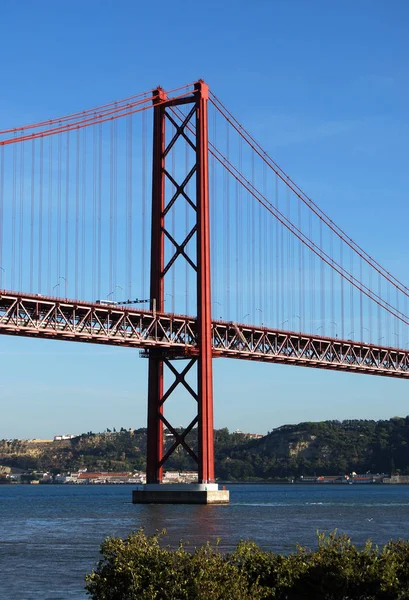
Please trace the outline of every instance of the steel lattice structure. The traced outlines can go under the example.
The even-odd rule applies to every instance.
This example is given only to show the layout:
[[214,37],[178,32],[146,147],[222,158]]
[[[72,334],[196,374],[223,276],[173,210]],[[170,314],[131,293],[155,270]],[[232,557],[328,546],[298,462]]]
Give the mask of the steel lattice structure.
[[[12,335],[130,347],[146,351],[153,348],[166,350],[168,357],[195,358],[199,353],[197,342],[197,320],[191,317],[115,306],[109,307],[96,304],[3,292],[0,299],[0,334]],[[212,357],[232,358],[369,374],[399,378],[409,378],[409,351],[357,342],[263,328],[233,322],[213,321],[211,330],[212,338]]]
[[[181,444],[198,464],[198,482],[214,482],[213,398],[212,371],[211,322],[210,242],[208,143],[208,86],[201,80],[194,85],[193,92],[185,98],[169,99],[160,87],[154,93],[152,204],[151,264],[150,295],[152,305],[162,313],[164,309],[165,285],[170,269],[179,258],[186,262],[194,274],[196,286],[196,304],[197,314],[195,344],[198,351],[184,369],[179,372],[177,363],[171,364],[173,354],[162,347],[149,350],[148,405],[147,483],[159,483],[162,479],[163,466],[169,456]],[[197,414],[180,436],[164,416],[164,405],[179,384],[183,385],[197,405]],[[184,240],[179,244],[172,233],[170,211],[177,201],[192,209],[195,222],[183,234]],[[193,163],[190,168],[186,165],[176,178],[171,174],[172,162],[170,158],[171,152],[178,141],[193,152]],[[198,454],[184,442],[186,435],[196,424],[198,428]],[[163,431],[164,424],[173,433],[176,442],[164,456]],[[188,105],[188,112],[180,125],[173,117],[170,108]],[[185,377],[197,361],[197,381],[195,391],[187,382]],[[175,382],[165,392],[164,385],[164,370],[166,366],[175,376]],[[171,242],[172,250],[169,260],[165,259],[165,238]],[[187,188],[190,181],[194,190]],[[168,135],[169,125],[174,127]]]

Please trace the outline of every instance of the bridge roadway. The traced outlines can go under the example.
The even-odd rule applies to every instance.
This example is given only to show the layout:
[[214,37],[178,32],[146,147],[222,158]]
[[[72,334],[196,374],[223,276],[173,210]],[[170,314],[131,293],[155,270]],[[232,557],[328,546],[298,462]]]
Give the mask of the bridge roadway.
[[[133,347],[142,350],[145,355],[152,351],[163,350],[165,356],[179,358],[197,355],[196,336],[196,319],[192,317],[113,305],[109,306],[89,302],[13,292],[2,290],[0,294],[0,334]],[[213,356],[295,365],[409,379],[409,350],[381,346],[353,341],[279,330],[233,322],[215,320],[212,327],[213,335]]]

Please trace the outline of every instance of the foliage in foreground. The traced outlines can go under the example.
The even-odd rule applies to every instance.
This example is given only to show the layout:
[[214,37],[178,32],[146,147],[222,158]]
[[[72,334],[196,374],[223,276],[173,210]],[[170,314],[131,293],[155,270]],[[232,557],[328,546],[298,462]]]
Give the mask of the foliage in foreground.
[[367,542],[363,550],[356,549],[347,536],[334,534],[318,534],[318,548],[312,551],[299,547],[295,553],[287,555],[264,551],[253,542],[241,541],[233,553],[223,554],[216,548],[206,545],[189,552],[182,543],[176,550],[160,545],[162,534],[147,537],[141,530],[125,538],[106,538],[101,547],[102,559],[95,570],[86,576],[86,589],[91,598],[101,600],[258,600],[273,598],[277,600],[402,600],[409,599],[409,541],[391,541],[381,549]]

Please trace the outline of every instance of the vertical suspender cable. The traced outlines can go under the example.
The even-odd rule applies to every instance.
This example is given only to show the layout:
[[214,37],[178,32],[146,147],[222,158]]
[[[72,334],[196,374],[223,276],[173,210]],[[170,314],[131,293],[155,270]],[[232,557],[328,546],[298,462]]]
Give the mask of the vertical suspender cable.
[[17,145],[18,144],[14,143],[12,153],[12,171],[13,175],[12,198],[11,239],[11,278],[10,276],[11,284],[11,289],[15,291],[15,260],[16,230],[16,159]]
[[113,127],[114,144],[113,151],[113,214],[114,218],[113,229],[113,283],[114,297],[116,300],[117,286],[117,274],[118,266],[117,262],[118,234],[118,230],[117,226],[118,220],[118,206],[117,183],[118,152],[117,146],[117,120],[113,120]]
[[[304,295],[305,291],[303,256],[303,251],[304,245],[297,239],[298,251],[298,271],[299,275],[298,279],[299,315],[299,328],[300,332],[303,328],[304,318]],[[302,230],[302,210],[301,203],[302,202],[298,201],[298,226],[299,230]]]
[[50,136],[48,141],[49,145],[49,156],[48,160],[49,164],[48,193],[48,221],[47,236],[48,248],[47,259],[48,263],[47,270],[47,293],[51,295],[51,282],[52,260],[52,227],[53,205],[53,136]]
[[[368,301],[368,316],[369,320],[368,329],[369,329],[368,336],[369,342],[372,343],[373,341],[373,332],[372,328],[373,326],[372,313],[373,303],[369,298]],[[371,267],[369,270],[369,289],[372,290],[372,281],[373,271]]]
[[[275,314],[276,324],[277,329],[280,325],[280,306],[279,302],[280,296],[280,264],[279,235],[280,235],[279,228],[279,223],[277,219],[274,219],[274,230],[275,252],[275,281],[274,292],[272,293],[272,297],[275,301]],[[278,212],[279,210],[278,178],[275,173],[274,182],[275,196],[275,200],[274,204]]]
[[146,252],[145,248],[146,244],[146,205],[147,201],[146,194],[147,190],[146,185],[147,158],[146,154],[147,130],[147,116],[146,111],[143,111],[142,116],[142,137],[141,141],[142,147],[142,176],[141,180],[142,186],[142,203],[141,236],[142,250],[141,254],[142,258],[141,273],[141,290],[143,299],[146,299],[146,280],[145,282],[146,274]]
[[[30,269],[29,290],[31,293],[34,291],[33,286],[34,248],[34,231],[35,209],[35,140],[33,139],[31,143],[31,204],[30,227],[30,259],[29,257]],[[40,262],[38,266],[40,272]]]
[[[79,278],[80,280],[79,271],[79,198],[80,176],[80,130],[77,128],[76,135],[76,152],[75,175],[75,264],[74,271],[75,293],[75,298],[79,299]],[[64,276],[67,277],[67,272]]]
[[[348,336],[348,337],[352,337],[352,339],[355,334],[354,329],[355,329],[354,300],[354,293],[355,289],[353,285],[351,283],[350,288],[350,322],[351,332]],[[351,248],[350,253],[350,271],[353,276],[354,274],[354,252]]]
[[[226,316],[227,312],[227,286],[226,282],[227,264],[227,237],[226,233],[227,221],[227,200],[228,178],[228,174],[227,170],[223,170],[223,193],[222,200],[223,204],[221,217],[223,225],[222,228],[223,234],[222,239],[221,256],[223,256],[222,265],[223,296],[222,301],[222,306],[220,308]],[[226,119],[225,124],[225,130],[226,152],[227,153],[228,123]]]
[[[361,343],[363,340],[363,295],[361,291],[359,294],[359,318],[360,338]],[[361,257],[359,261],[360,275],[360,280],[362,283],[363,279],[363,268],[362,259]]]
[[20,176],[20,200],[19,205],[20,209],[19,222],[19,236],[18,251],[19,261],[18,268],[19,290],[21,291],[23,288],[23,261],[24,239],[24,205],[25,161],[25,145],[22,143],[20,143]]
[[93,181],[92,196],[93,200],[92,221],[92,260],[91,265],[92,275],[91,284],[92,300],[96,301],[96,284],[97,268],[96,264],[97,246],[97,127],[93,126],[93,150],[92,154],[93,164]]
[[[395,337],[391,328],[392,323],[391,320],[391,316],[389,312],[388,311],[385,315],[385,341],[389,346],[394,345],[395,340],[391,338]],[[390,286],[387,282],[386,289],[387,303],[390,304]]]
[[[381,312],[381,308],[379,304],[378,305],[378,344],[382,339],[382,327]],[[381,298],[382,283],[380,274],[378,274],[378,294]]]
[[[66,155],[66,178],[65,201],[65,270],[64,277],[67,278],[69,277],[69,262],[70,264],[69,255],[69,241],[70,241],[69,237],[70,227],[69,229],[70,207],[70,133],[68,130],[67,134]],[[77,279],[78,275],[76,271],[74,276],[75,280],[75,284],[77,285]],[[58,296],[62,295],[60,289]],[[60,279],[59,277],[58,283],[60,283]]]
[[[81,225],[82,227],[82,235],[81,254],[82,258],[81,263],[81,297],[86,298],[85,283],[85,274],[86,266],[85,268],[86,246],[86,190],[87,158],[87,134],[88,128],[83,128],[82,151],[82,191],[81,195],[82,211]],[[65,282],[65,290],[68,287],[67,282]],[[91,239],[87,244],[93,243]]]
[[[340,287],[341,315],[341,338],[345,340],[345,324],[344,291],[344,279],[340,274]],[[343,269],[343,249],[344,245],[342,239],[340,239],[340,261],[341,269]]]
[[[268,306],[264,301],[264,295],[263,293],[267,284],[268,278],[266,269],[267,269],[266,257],[267,251],[266,228],[266,218],[263,219],[262,208],[260,204],[258,206],[258,226],[259,230],[258,249],[258,284],[259,293],[258,291],[261,323],[267,318],[267,312],[265,315],[263,311],[267,311]],[[268,197],[267,184],[267,175],[265,162],[263,165],[263,193],[265,197]]]
[[[316,255],[310,250],[308,254],[309,258],[309,282],[310,292],[309,315],[310,331],[315,334],[316,326],[316,301],[315,303],[316,295],[315,266],[314,257]],[[313,233],[312,213],[311,211],[308,211],[309,229],[309,238],[312,239],[313,238],[312,231]]]
[[101,299],[102,283],[102,208],[102,156],[103,158],[102,149],[102,138],[103,128],[102,124],[99,124],[98,135],[98,175],[97,198],[97,219],[98,223],[97,238],[97,262],[98,266],[97,287],[97,297]]
[[[324,335],[326,335],[325,326],[325,264],[322,259],[320,262],[320,275],[321,279],[320,283],[321,301],[321,325],[322,329],[321,330]],[[320,240],[319,244],[320,246],[320,250],[323,251],[323,223],[321,218],[320,220]]]
[[62,134],[58,134],[58,160],[57,158],[58,165],[57,192],[57,196],[58,200],[57,205],[57,238],[56,243],[57,247],[56,260],[56,276],[57,282],[60,276],[61,262],[61,255],[62,233]]
[[126,180],[126,213],[125,211],[126,252],[125,262],[126,266],[126,283],[125,292],[128,298],[131,298],[132,294],[132,115],[127,117],[126,128]]
[[[291,230],[288,234],[288,244],[289,254],[288,267],[288,271],[290,275],[290,292],[291,290],[290,299],[290,308],[289,321],[288,325],[294,330],[295,297],[295,274],[297,267],[295,263],[294,252],[294,236]],[[288,208],[288,215],[291,221],[292,206],[291,197],[291,193],[289,188],[287,188]]]
[[[280,251],[279,256],[281,257],[280,272],[280,307],[281,311],[280,322],[280,329],[282,329],[286,321],[285,314],[286,301],[285,294],[286,287],[285,282],[285,256],[284,247],[286,242],[285,237],[287,230],[280,224]],[[283,198],[283,204],[282,209],[284,213],[285,210],[285,198]]]
[[[265,236],[266,241],[265,246],[266,257],[265,268],[266,277],[264,285],[264,297],[263,302],[264,306],[263,310],[267,312],[264,319],[264,324],[271,327],[274,321],[273,306],[273,295],[275,291],[273,287],[273,267],[272,260],[273,256],[272,241],[273,221],[267,220],[266,215],[262,214],[262,219],[264,224]],[[269,173],[266,171],[266,176],[267,180],[266,185],[266,191],[268,195],[269,188]],[[273,189],[271,189],[271,197],[273,197]]]
[[[225,282],[226,288],[226,307],[225,318],[231,319],[231,263],[230,265],[231,255],[230,251],[231,247],[230,222],[230,174],[227,173],[226,182],[226,207],[225,234],[226,252],[225,256],[226,260],[226,278]],[[227,128],[226,131],[227,157],[228,161],[230,161],[230,127],[228,122],[226,121]]]
[[[251,226],[250,230],[251,242],[251,291],[250,314],[250,318],[253,322],[255,321],[256,287],[256,276],[255,253],[255,237],[256,233],[255,228],[255,201],[253,197],[250,197],[251,205]],[[255,152],[251,149],[251,182],[254,187],[255,185]]]
[[0,151],[0,266],[2,267],[1,274],[1,284],[0,288],[5,289],[6,283],[4,274],[3,257],[4,230],[3,218],[4,216],[4,145],[2,145]]
[[19,236],[20,234],[19,243],[19,289],[22,290],[23,288],[23,270],[24,260],[23,262],[24,254],[24,217],[25,195],[25,144],[20,143],[20,148],[21,152],[20,175],[20,219]]
[[[238,304],[236,309],[237,313],[236,319],[241,319],[244,313],[243,310],[243,296],[242,289],[245,283],[244,278],[245,274],[243,261],[245,233],[243,229],[243,192],[242,187],[236,179],[237,185],[237,190],[238,216],[237,220],[238,224],[238,260],[237,285]],[[240,173],[242,172],[243,150],[242,138],[240,136],[239,141],[239,155],[238,161]]]
[[[186,260],[185,263],[185,277],[186,299],[186,310],[185,314],[189,315],[189,300],[190,302],[189,292],[190,266]],[[189,231],[189,206],[187,202],[185,202],[185,234],[187,235]],[[185,143],[185,173],[188,174],[189,154],[189,147],[187,143]],[[186,192],[189,197],[189,182],[185,187]],[[173,248],[173,252],[177,249]]]
[[[330,291],[331,321],[333,325],[335,322],[335,337],[337,337],[337,324],[335,320],[335,305],[334,282],[334,269],[333,266],[330,270]],[[332,265],[334,265],[334,253],[333,232],[331,231],[329,232],[330,238],[330,254],[332,261]]]
[[40,139],[40,161],[39,170],[39,209],[38,226],[39,230],[38,237],[38,293],[42,292],[43,249],[43,199],[44,167],[44,139],[42,136]]
[[[235,186],[235,253],[235,302],[234,311],[232,311],[232,318],[237,320],[237,315],[240,314],[240,309],[239,305],[240,299],[239,286],[240,288],[239,270],[241,266],[240,255],[240,250],[241,242],[240,238],[241,228],[241,210],[240,199],[239,184],[236,179]],[[239,143],[240,145],[240,138]],[[240,149],[239,152],[240,155]]]
[[[408,312],[408,298],[405,294],[404,299],[404,312],[407,316]],[[403,333],[405,337],[404,339],[405,343],[405,348],[408,348],[408,344],[406,340],[407,332],[408,329],[407,326],[404,326],[403,329]]]
[[113,222],[114,217],[113,213],[114,211],[113,204],[113,197],[114,193],[113,188],[114,183],[113,180],[113,173],[114,169],[113,162],[114,161],[113,154],[114,137],[113,132],[113,122],[111,119],[110,126],[110,169],[109,173],[110,181],[109,189],[110,191],[110,202],[109,231],[109,289],[107,294],[108,298],[112,300],[112,296],[114,292],[113,287],[113,243],[114,245]]
[[[286,326],[287,329],[292,329],[292,323],[294,311],[293,302],[293,266],[291,260],[291,253],[292,237],[291,232],[287,230],[286,233],[286,310],[285,321],[287,321]],[[291,214],[290,191],[287,186],[286,193],[286,217],[291,221]]]
[[252,232],[252,221],[251,217],[252,213],[252,207],[253,199],[252,195],[248,191],[247,196],[247,230],[245,235],[246,237],[246,253],[245,257],[246,265],[246,274],[247,272],[245,291],[246,289],[246,302],[245,313],[251,313],[251,301],[252,295],[251,291],[252,287],[251,256]]

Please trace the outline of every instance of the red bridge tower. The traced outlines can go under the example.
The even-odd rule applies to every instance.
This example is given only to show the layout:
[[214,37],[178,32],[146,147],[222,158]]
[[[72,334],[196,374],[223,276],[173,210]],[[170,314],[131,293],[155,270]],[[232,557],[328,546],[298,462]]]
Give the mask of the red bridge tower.
[[[160,87],[154,93],[153,164],[152,193],[151,277],[150,290],[151,301],[157,312],[164,312],[165,280],[170,268],[179,257],[183,258],[195,272],[197,312],[196,345],[194,353],[187,357],[171,350],[149,349],[148,410],[147,487],[157,488],[162,481],[163,466],[177,447],[182,446],[198,464],[198,484],[212,484],[214,480],[214,445],[213,422],[211,291],[210,262],[210,242],[208,148],[208,86],[201,80],[195,84],[193,92],[184,98],[170,99]],[[197,414],[182,433],[174,428],[164,415],[164,405],[179,385],[183,385],[197,404]],[[183,200],[189,203],[195,215],[194,224],[182,243],[178,244],[172,235],[169,220],[169,212],[174,203]],[[193,150],[195,158],[193,166],[183,176],[182,181],[175,181],[168,166],[170,152],[177,140],[181,140]],[[186,436],[197,425],[198,431],[198,447],[197,452],[187,443]],[[174,435],[174,443],[164,454],[163,433],[164,426]],[[185,377],[195,364],[197,368],[197,384],[194,390]],[[178,120],[172,107],[188,104],[187,114]],[[164,391],[164,372],[167,368],[175,377],[172,384]],[[165,238],[171,241],[172,254],[165,265]],[[197,492],[203,495],[217,486],[199,486]],[[179,369],[180,358],[188,358],[187,365]],[[194,251],[189,253],[188,243],[195,238]],[[173,136],[166,135],[166,125],[172,127]],[[195,181],[195,185],[190,185],[188,192],[188,183]],[[150,501],[167,501],[156,498]],[[173,194],[166,191],[173,189]]]

